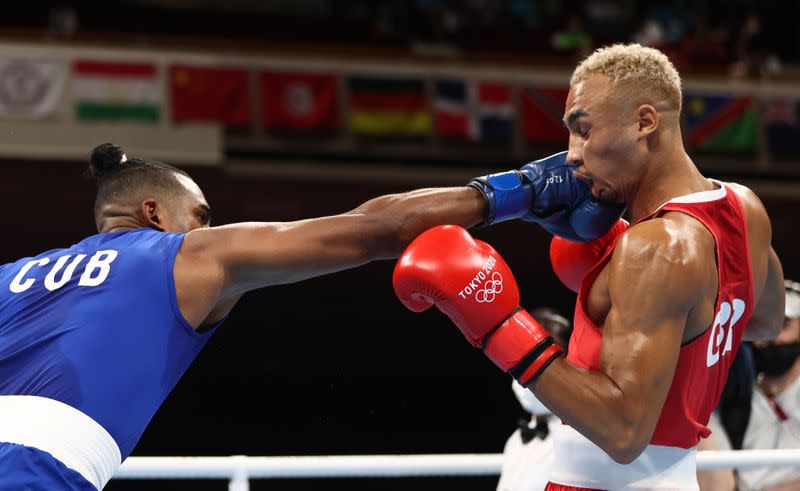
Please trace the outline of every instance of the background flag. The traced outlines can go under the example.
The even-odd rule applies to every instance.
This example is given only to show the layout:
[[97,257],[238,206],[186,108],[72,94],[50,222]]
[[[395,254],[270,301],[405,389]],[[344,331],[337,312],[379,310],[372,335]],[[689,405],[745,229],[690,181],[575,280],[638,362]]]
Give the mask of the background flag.
[[246,70],[237,68],[225,68],[191,65],[172,65],[169,71],[169,82],[172,110],[172,119],[176,122],[213,122],[235,127],[249,125],[251,121],[250,98],[250,86]]
[[62,99],[66,76],[64,64],[56,60],[37,59],[7,58],[3,57],[0,60],[0,117],[9,118],[20,118],[39,119],[48,117],[57,112]]
[[559,145],[565,148],[568,143],[569,133],[562,121],[569,87],[537,86],[535,87],[526,87],[522,92],[521,98],[523,129],[523,135],[526,140],[547,145]]
[[336,76],[332,74],[297,72],[264,72],[260,74],[263,124],[265,128],[300,130],[327,129],[335,129],[339,127],[339,115]]
[[683,112],[685,117],[686,127],[685,138],[688,146],[693,149],[713,151],[737,152],[754,151],[756,143],[756,127],[755,108],[750,96],[736,96],[701,94],[694,94],[690,93],[685,95]]
[[124,63],[90,60],[76,60],[73,65],[73,98],[78,119],[87,120],[128,120],[152,122],[159,120],[161,110],[162,96],[158,82],[156,65],[152,63]]
[[423,136],[430,133],[432,123],[422,79],[412,78],[395,78],[391,79],[370,77],[353,77],[348,80],[350,111],[350,124],[354,134],[378,136]]
[[770,153],[777,157],[795,157],[800,156],[800,118],[798,114],[800,107],[798,99],[786,97],[775,97],[763,101],[762,121],[764,125],[767,143]]
[[466,139],[476,141],[487,141],[498,142],[509,141],[513,134],[513,123],[514,109],[512,104],[511,89],[508,85],[489,82],[468,82],[457,80],[441,80],[436,82],[434,106],[436,131],[440,136]]

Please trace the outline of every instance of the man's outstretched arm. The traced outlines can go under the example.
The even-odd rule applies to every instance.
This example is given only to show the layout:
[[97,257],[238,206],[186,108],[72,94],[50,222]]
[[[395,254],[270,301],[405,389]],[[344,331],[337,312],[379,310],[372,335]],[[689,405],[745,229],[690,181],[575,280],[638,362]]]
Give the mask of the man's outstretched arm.
[[576,240],[589,240],[601,235],[616,222],[622,211],[621,205],[603,205],[593,200],[587,186],[572,176],[572,168],[565,162],[566,151],[528,164],[520,169],[476,178],[468,186],[420,190],[375,198],[345,214],[286,223],[242,223],[193,231],[187,234],[176,262],[176,287],[182,313],[192,325],[211,322],[227,312],[244,292],[266,286],[294,282],[358,266],[377,259],[397,257],[411,240],[430,227],[442,224],[452,224],[468,227],[519,218],[536,222],[549,231]]
[[377,259],[396,257],[416,235],[437,224],[450,223],[470,227],[482,222],[484,213],[484,200],[476,189],[465,186],[452,188],[426,189],[375,198],[344,214],[289,222],[262,222],[240,223],[193,231],[187,235],[183,249],[190,255],[196,255],[216,263],[225,273],[224,289],[232,294],[272,285],[291,283],[318,276],[355,267]]
[[289,222],[249,222],[195,230],[187,234],[175,261],[174,276],[178,304],[182,314],[189,324],[196,328],[202,328],[215,323],[225,317],[245,292],[266,286],[290,283],[359,266],[377,259],[398,256],[406,244],[425,229],[440,223],[454,223],[469,227],[481,222],[484,216],[485,200],[475,188],[465,187],[427,189],[375,198],[344,214]]

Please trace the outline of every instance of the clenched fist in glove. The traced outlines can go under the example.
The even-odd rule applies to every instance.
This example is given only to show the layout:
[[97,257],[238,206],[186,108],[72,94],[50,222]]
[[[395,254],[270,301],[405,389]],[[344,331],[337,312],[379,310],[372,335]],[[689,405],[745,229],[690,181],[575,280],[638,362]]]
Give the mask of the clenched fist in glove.
[[467,184],[478,189],[484,198],[486,206],[483,226],[517,218],[538,223],[551,234],[578,242],[594,240],[605,234],[616,222],[624,210],[624,204],[598,203],[593,197],[589,187],[574,176],[572,167],[566,159],[566,151],[527,164],[517,170],[477,177]]
[[519,304],[519,293],[513,274],[501,256],[487,243],[476,240],[464,229],[458,226],[444,225],[427,230],[412,242],[399,259],[393,274],[393,285],[398,298],[412,311],[421,312],[434,305],[450,317],[473,346],[481,348],[494,363],[517,379],[524,386],[530,384],[562,352],[550,336]]

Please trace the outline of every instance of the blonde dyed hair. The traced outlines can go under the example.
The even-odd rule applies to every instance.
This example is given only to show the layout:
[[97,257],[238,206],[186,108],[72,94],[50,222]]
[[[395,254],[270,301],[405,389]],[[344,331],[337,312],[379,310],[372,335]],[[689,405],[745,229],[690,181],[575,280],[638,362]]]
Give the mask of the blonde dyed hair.
[[657,100],[665,100],[675,109],[680,111],[682,102],[682,92],[680,75],[666,55],[657,49],[642,46],[638,44],[617,44],[607,47],[599,48],[577,66],[572,75],[570,81],[571,87],[592,75],[597,74],[606,76],[614,87],[619,87],[623,86],[634,87],[646,95],[651,96]]

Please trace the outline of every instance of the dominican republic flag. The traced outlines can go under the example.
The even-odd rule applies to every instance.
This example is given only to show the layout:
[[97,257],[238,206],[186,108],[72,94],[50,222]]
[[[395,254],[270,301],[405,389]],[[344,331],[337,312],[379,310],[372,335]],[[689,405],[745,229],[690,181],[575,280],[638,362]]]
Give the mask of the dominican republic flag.
[[457,80],[440,80],[436,82],[434,104],[436,132],[439,136],[464,139],[475,141],[502,142],[510,140],[513,133],[513,125],[514,109],[512,103],[511,89],[508,85],[490,82],[468,82]]

